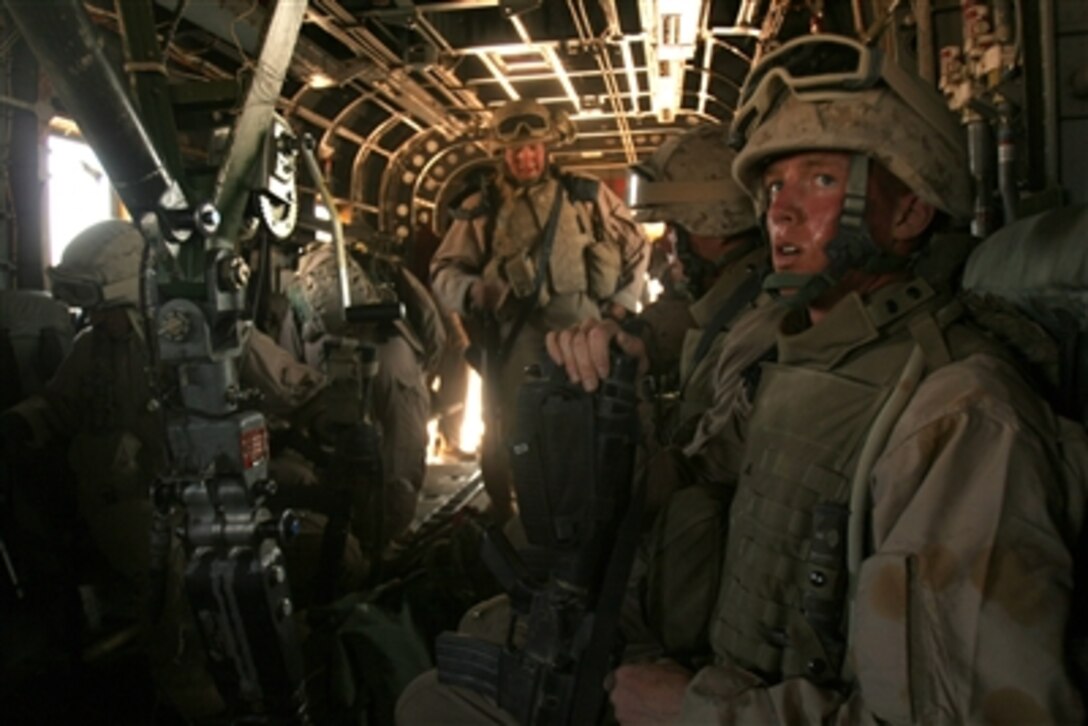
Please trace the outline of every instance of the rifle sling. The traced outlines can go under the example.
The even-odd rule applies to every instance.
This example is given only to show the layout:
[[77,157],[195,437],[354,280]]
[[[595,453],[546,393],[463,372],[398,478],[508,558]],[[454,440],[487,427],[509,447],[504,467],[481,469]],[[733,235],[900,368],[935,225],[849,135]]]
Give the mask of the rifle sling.
[[500,340],[496,355],[497,362],[500,367],[504,364],[510,348],[539,300],[539,294],[545,278],[558,225],[558,219],[566,187],[561,183],[557,183],[552,205],[540,243],[537,247],[535,257],[536,271],[532,293],[524,298],[509,333],[504,339]]
[[757,297],[761,290],[762,269],[757,268],[752,271],[721,306],[705,328],[697,344],[688,373],[689,377],[709,351],[715,338],[725,325],[735,318],[741,309]]
[[600,722],[602,704],[605,699],[604,680],[612,665],[624,597],[632,564],[642,530],[645,484],[644,476],[635,476],[629,504],[616,535],[615,544],[605,572],[594,613],[593,633],[581,661],[568,723],[573,724],[591,724]]

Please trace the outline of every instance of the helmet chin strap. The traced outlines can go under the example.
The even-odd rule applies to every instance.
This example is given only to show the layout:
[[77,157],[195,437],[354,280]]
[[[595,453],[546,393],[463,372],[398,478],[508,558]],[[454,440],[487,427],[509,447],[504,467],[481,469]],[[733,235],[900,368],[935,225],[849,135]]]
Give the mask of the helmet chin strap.
[[[822,273],[772,273],[766,277],[762,287],[791,308],[804,308],[843,279],[846,273],[852,269],[878,274],[902,270],[909,264],[910,258],[893,255],[880,248],[872,239],[865,219],[869,170],[869,158],[863,154],[855,153],[852,157],[836,235],[827,245],[825,252],[829,263]],[[783,289],[796,289],[795,293],[788,296],[780,295]]]

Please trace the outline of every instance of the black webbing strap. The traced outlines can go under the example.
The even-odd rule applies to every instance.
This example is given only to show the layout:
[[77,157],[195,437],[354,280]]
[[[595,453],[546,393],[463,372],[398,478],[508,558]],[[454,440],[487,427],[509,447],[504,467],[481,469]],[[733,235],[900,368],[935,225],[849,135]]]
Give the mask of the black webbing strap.
[[719,308],[712,319],[705,328],[697,344],[689,371],[689,376],[708,353],[716,336],[741,310],[758,296],[762,289],[762,283],[763,269],[761,265],[751,270],[743,281]]
[[601,707],[606,697],[602,695],[605,677],[612,665],[624,598],[634,556],[640,540],[645,496],[645,478],[637,475],[633,481],[634,486],[627,510],[616,534],[615,544],[603,578],[595,609],[595,620],[592,636],[583,656],[568,724],[592,724],[600,722]]

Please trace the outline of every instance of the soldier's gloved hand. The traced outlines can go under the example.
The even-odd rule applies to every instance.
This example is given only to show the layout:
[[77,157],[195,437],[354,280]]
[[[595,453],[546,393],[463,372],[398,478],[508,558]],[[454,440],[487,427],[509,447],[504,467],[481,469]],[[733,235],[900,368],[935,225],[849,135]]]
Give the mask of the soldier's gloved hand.
[[610,345],[614,342],[626,354],[638,360],[639,375],[645,374],[650,367],[645,342],[636,335],[625,332],[615,320],[594,320],[590,319],[576,326],[560,331],[550,331],[545,338],[545,344],[550,358],[558,365],[564,367],[571,382],[580,383],[587,392],[594,392],[602,379],[607,378],[610,372]]
[[619,321],[623,321],[628,316],[629,312],[625,307],[617,303],[610,301],[608,301],[602,304],[602,314],[604,317]]

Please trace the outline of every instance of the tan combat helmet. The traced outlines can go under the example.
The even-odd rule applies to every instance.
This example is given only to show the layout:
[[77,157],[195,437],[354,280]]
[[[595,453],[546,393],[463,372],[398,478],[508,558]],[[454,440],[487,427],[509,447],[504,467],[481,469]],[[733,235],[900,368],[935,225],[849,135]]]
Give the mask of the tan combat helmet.
[[690,233],[708,237],[730,237],[756,228],[757,220],[752,202],[746,191],[733,180],[731,171],[736,152],[729,147],[726,130],[719,126],[699,126],[668,140],[646,161],[632,166],[628,181],[628,203],[639,222],[662,221],[677,224]]
[[548,144],[565,144],[573,141],[575,134],[573,124],[564,112],[560,110],[552,111],[537,101],[526,99],[519,99],[508,102],[494,113],[490,128],[492,140],[502,147],[537,142]]
[[734,178],[751,193],[761,211],[765,210],[767,202],[761,179],[764,168],[773,160],[789,154],[813,151],[853,152],[836,236],[825,247],[829,265],[819,274],[773,273],[763,281],[767,290],[798,290],[783,301],[792,306],[803,307],[841,280],[850,269],[882,274],[908,268],[912,259],[886,251],[873,242],[866,219],[869,160],[876,160],[926,202],[960,220],[971,217],[972,199],[963,129],[952,115],[937,90],[887,57],[881,50],[842,36],[812,35],[793,39],[763,58],[749,73],[741,94],[731,130],[731,143],[741,147],[733,166]]
[[827,150],[857,152],[879,162],[928,203],[960,220],[972,216],[972,199],[964,132],[936,89],[877,49],[843,36],[813,35],[793,39],[763,58],[750,73],[743,87],[732,127],[733,146],[742,145],[734,166],[734,175],[764,209],[765,201],[760,179],[763,168],[772,159],[795,152]]
[[80,232],[66,247],[59,265],[47,269],[54,296],[72,306],[87,309],[99,309],[118,306],[140,306],[140,279],[145,241],[138,229],[130,223],[119,220],[109,220],[95,224]]

